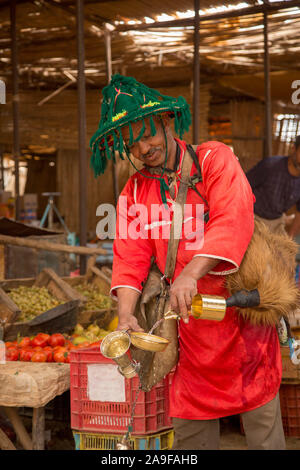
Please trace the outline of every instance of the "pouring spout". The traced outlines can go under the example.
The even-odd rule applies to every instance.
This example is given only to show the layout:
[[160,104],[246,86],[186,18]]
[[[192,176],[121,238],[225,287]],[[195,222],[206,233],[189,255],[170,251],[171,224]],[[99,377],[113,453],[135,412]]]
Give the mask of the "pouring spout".
[[166,320],[173,319],[177,320],[180,319],[180,315],[176,313],[175,312],[170,310],[171,311],[167,311],[164,315],[164,319]]

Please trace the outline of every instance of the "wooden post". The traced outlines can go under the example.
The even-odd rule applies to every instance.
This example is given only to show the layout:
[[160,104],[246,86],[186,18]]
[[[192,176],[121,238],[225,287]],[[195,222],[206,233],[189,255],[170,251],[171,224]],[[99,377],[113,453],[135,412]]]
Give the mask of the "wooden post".
[[[77,0],[76,4],[77,6],[76,12],[77,14],[77,41],[78,67],[77,83],[78,89],[78,133],[79,155],[79,225],[80,223],[79,231],[80,245],[86,246],[87,240],[87,170],[86,147],[86,100],[85,79],[84,62],[85,58],[84,37],[84,0]],[[83,275],[86,270],[86,256],[80,256],[80,274]]]
[[269,55],[268,32],[268,15],[266,9],[263,14],[264,16],[264,82],[265,104],[265,135],[264,156],[265,158],[272,155],[272,124],[271,95],[270,72],[270,59]]
[[199,15],[200,1],[198,0],[194,0],[194,8],[195,12],[194,25],[194,53],[193,76],[193,143],[198,145],[199,141],[199,116],[200,94],[200,63],[199,52],[200,36],[199,38],[200,19]]
[[[106,60],[106,73],[107,83],[109,83],[111,79],[112,75],[112,64],[111,41],[111,34],[112,26],[106,23],[104,27],[105,54]],[[115,164],[112,160],[112,177],[113,181],[114,197],[115,205],[117,205],[119,194],[118,178],[117,165],[117,161]]]
[[8,437],[0,427],[0,449],[3,450],[17,450],[16,448]]
[[17,408],[11,407],[6,407],[8,406],[4,407],[3,408],[14,429],[19,440],[21,444],[25,450],[32,450],[33,448],[32,442],[30,437],[19,415],[18,416]]
[[32,429],[32,436],[33,450],[44,450],[45,444],[45,416],[44,407],[39,407],[41,408],[33,408]]
[[18,68],[18,55],[16,23],[16,0],[12,0],[10,4],[11,37],[11,41],[12,73],[12,91],[13,113],[13,155],[15,163],[15,219],[18,220],[20,215],[19,184],[19,163],[20,149],[19,126],[19,91]]

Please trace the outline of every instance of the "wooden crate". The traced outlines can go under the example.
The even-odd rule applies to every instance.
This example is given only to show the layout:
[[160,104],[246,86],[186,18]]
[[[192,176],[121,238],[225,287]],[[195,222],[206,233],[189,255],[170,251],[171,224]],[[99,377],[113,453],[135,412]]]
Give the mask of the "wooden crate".
[[[109,296],[111,283],[111,272],[109,268],[103,267],[101,270],[92,264],[87,269],[86,275],[73,277],[63,278],[65,282],[74,288],[78,285],[84,282],[87,282],[99,288],[100,292],[105,295]],[[85,327],[94,322],[97,322],[98,326],[105,329],[116,314],[117,309],[116,302],[112,301],[112,306],[110,309],[86,310],[83,305],[78,314],[78,323]]]
[[[4,325],[4,337],[6,341],[15,339],[18,334],[22,336],[35,334],[41,331],[47,333],[51,334],[55,332],[70,332],[75,326],[77,322],[78,313],[80,306],[84,304],[85,299],[60,278],[51,268],[45,268],[37,277],[36,279],[16,280],[11,281],[7,280],[0,283],[0,318]],[[8,295],[10,290],[20,286],[25,286],[29,287],[34,286],[47,288],[51,294],[63,302],[62,304],[37,316],[32,320],[28,322],[17,322],[20,310]]]
[[300,365],[296,365],[292,363],[290,356],[290,351],[289,347],[282,346],[281,348],[282,364],[282,382],[285,383],[300,383]]

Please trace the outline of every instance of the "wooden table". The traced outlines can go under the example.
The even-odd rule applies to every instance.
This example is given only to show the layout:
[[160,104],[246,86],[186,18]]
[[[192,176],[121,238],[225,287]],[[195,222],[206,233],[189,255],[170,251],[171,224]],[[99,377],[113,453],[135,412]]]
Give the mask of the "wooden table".
[[[44,408],[47,403],[70,388],[70,365],[57,363],[35,363],[27,362],[14,361],[4,364],[0,364],[0,406],[10,421],[22,446],[26,450],[44,450],[45,442],[45,412]],[[32,437],[30,437],[18,413],[18,407],[33,407],[32,428]],[[0,448],[3,450],[16,450],[16,448],[3,431],[0,428]]]

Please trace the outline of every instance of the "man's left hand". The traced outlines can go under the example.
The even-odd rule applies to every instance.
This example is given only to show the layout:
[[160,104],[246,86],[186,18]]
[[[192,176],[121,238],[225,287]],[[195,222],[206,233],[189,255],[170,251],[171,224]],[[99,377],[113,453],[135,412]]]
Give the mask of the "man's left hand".
[[197,281],[205,275],[219,263],[219,259],[202,256],[200,257],[194,257],[184,268],[178,277],[173,282],[170,289],[170,299],[171,309],[180,314],[180,315],[185,323],[189,323],[189,314],[188,312],[191,308],[193,297],[198,293],[197,288]]
[[197,280],[193,277],[189,275],[182,272],[176,279],[171,286],[170,291],[170,299],[171,309],[177,313],[179,313],[185,323],[188,323],[189,319],[189,314],[188,312],[191,308],[192,301],[193,297],[197,294]]

